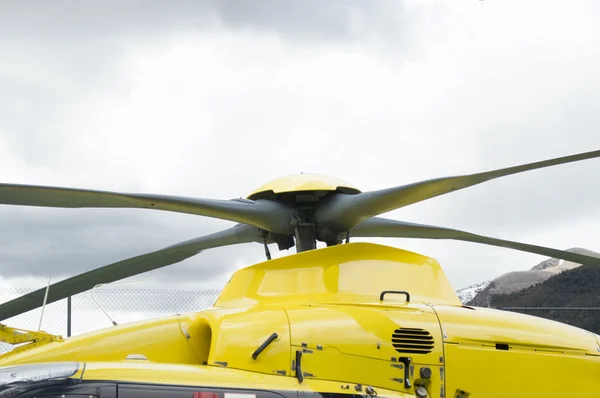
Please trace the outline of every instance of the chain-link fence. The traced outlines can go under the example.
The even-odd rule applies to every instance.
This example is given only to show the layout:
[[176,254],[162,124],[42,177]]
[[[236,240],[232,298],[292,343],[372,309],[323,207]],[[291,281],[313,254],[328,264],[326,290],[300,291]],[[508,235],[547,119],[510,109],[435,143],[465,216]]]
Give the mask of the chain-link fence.
[[[118,324],[131,322],[160,316],[197,311],[211,306],[219,295],[220,290],[188,290],[101,288],[89,291],[46,305],[43,311],[39,308],[3,321],[5,325],[31,330],[40,330],[63,336],[70,336],[112,326],[114,322]],[[586,329],[600,334],[600,308],[547,307],[504,307],[498,309],[525,313],[559,321]],[[6,302],[36,289],[0,289],[0,303]],[[11,345],[0,343],[0,354],[11,349]],[[579,313],[576,319],[563,319],[565,313]]]
[[[98,288],[46,305],[42,313],[41,303],[39,308],[3,321],[2,323],[9,326],[31,330],[42,330],[52,334],[64,336],[75,335],[99,329],[112,326],[114,322],[118,324],[131,322],[160,316],[197,311],[211,306],[219,295],[220,290],[187,290]],[[15,289],[5,288],[0,290],[0,303],[6,302],[35,290],[36,289]],[[11,349],[11,345],[0,343],[0,354]]]

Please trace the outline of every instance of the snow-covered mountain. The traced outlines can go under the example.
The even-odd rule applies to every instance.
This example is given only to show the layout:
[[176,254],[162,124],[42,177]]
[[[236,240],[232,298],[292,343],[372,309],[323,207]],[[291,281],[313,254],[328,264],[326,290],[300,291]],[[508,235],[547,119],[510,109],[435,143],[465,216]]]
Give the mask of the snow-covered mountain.
[[[498,277],[491,281],[486,281],[457,290],[457,294],[462,303],[478,306],[487,306],[490,301],[491,296],[498,294],[510,294],[524,289],[541,282],[561,272],[579,267],[579,264],[554,258],[551,258],[543,261],[529,270],[509,272]],[[566,251],[600,258],[600,253],[581,248],[571,248]]]
[[486,281],[480,283],[463,288],[456,291],[457,294],[462,303],[464,304],[471,301],[477,294],[488,286],[492,281]]

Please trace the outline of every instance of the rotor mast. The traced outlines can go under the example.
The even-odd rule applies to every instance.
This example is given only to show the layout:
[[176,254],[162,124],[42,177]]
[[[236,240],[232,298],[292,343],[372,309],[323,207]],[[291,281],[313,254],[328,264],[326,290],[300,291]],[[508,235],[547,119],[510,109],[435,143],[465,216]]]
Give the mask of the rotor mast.
[[294,224],[296,248],[297,253],[316,249],[317,237],[317,226],[314,219],[314,207],[311,206],[308,208],[299,207],[298,212],[298,216],[295,220]]

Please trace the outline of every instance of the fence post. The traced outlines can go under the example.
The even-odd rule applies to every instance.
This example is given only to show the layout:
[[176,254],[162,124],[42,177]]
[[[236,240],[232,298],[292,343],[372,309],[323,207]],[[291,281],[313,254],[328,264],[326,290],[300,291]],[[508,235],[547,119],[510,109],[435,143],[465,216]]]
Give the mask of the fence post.
[[68,296],[67,299],[67,337],[70,337],[71,335],[71,296]]

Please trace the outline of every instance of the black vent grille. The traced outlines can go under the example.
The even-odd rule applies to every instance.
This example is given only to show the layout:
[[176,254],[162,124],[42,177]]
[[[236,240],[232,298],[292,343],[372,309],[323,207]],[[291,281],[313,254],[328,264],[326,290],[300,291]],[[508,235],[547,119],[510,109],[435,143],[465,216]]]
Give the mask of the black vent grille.
[[394,331],[392,337],[392,343],[397,352],[401,353],[422,354],[430,353],[434,347],[434,340],[432,335],[426,330],[413,328],[399,328]]

